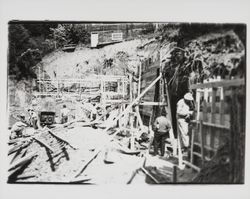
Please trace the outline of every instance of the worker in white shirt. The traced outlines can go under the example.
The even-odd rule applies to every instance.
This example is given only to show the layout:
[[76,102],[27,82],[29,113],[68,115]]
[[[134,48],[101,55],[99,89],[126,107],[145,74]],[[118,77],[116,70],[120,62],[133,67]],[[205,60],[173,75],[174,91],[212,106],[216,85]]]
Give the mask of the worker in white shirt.
[[193,114],[192,106],[193,104],[193,97],[191,93],[186,93],[182,99],[178,101],[177,106],[177,127],[179,130],[179,134],[183,151],[185,152],[189,146],[189,140],[188,129],[191,117]]
[[170,120],[166,117],[167,114],[165,110],[164,109],[161,111],[161,115],[158,117],[156,119],[153,125],[154,134],[154,138],[153,142],[154,146],[154,155],[158,155],[158,150],[160,147],[161,155],[162,156],[166,155],[165,154],[165,141],[166,139],[169,135],[169,131],[171,128],[171,124]]
[[26,123],[25,119],[25,115],[23,114],[22,113],[19,117],[19,121],[18,121],[12,126],[11,131],[10,139],[14,139],[20,137],[22,137],[24,129],[28,126]]

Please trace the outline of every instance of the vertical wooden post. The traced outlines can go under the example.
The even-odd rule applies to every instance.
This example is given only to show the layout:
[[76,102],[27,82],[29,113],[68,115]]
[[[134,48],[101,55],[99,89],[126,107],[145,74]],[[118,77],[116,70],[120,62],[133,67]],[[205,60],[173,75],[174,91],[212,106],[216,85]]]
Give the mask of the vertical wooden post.
[[[137,127],[140,126],[142,127],[143,125],[141,117],[139,111],[139,105],[138,105],[135,107],[136,111],[135,109],[136,113],[137,118],[136,116],[137,120]],[[140,94],[141,86],[141,63],[140,61],[139,68],[139,75],[138,88],[138,92],[137,96],[141,95]]]
[[[194,145],[194,138],[195,136],[194,135],[195,133],[193,129],[191,131],[191,142],[190,146],[191,144],[190,149],[190,161],[193,165],[193,159]],[[198,122],[197,120],[196,122]],[[196,124],[197,126],[197,123]]]
[[[216,99],[217,89],[218,88],[214,87],[212,89],[212,97],[211,112],[211,121],[214,125],[216,122]],[[210,141],[210,147],[213,148],[214,148],[214,142],[216,134],[215,130],[213,127],[209,127]],[[211,156],[210,152],[209,155]]]
[[[129,112],[130,126],[130,130],[131,134],[130,141],[130,149],[133,150],[135,149],[135,136],[134,121],[134,113],[132,111],[134,110],[131,110],[130,114]],[[132,107],[131,109],[133,109]]]
[[125,89],[124,78],[122,78],[122,91],[123,95],[122,93],[123,101],[125,97]]
[[129,76],[130,90],[129,88],[130,92],[129,94],[130,98],[130,102],[134,101],[133,100],[133,96],[132,91],[133,93],[132,89],[133,91],[132,77],[132,75]]
[[[173,128],[173,125],[172,114],[170,100],[169,95],[167,82],[165,78],[163,78],[163,85],[165,89],[164,89],[165,91],[165,95],[164,100],[165,98],[165,102],[167,102],[167,108],[166,106],[167,110],[169,119],[171,123],[171,127]],[[171,144],[173,147],[173,156],[176,156],[177,154],[177,148],[178,144],[176,139],[175,139],[173,131],[169,132],[172,133],[171,137],[173,137],[173,140],[171,140]]]
[[[225,106],[224,98],[225,96],[225,90],[222,86],[221,88],[221,92],[220,105],[219,109],[220,119],[220,124],[223,125],[225,124],[225,114],[224,116],[225,110],[224,112]],[[221,139],[220,134],[219,132],[218,139],[218,147],[220,147],[221,143]],[[222,131],[223,133],[223,130]]]
[[101,86],[100,84],[101,88],[101,102],[103,105],[105,100],[104,97],[105,99],[104,92],[104,81],[102,77],[101,79]]
[[138,88],[138,97],[140,95],[141,85],[141,62],[140,60],[139,69],[139,75]]
[[57,96],[59,96],[59,83],[58,79],[56,80],[57,84]]
[[201,139],[201,152],[202,166],[204,166],[205,155],[204,154],[204,141],[203,128],[203,124],[202,119],[199,124],[199,132]]
[[204,98],[203,105],[203,110],[202,111],[203,115],[202,113],[203,117],[202,119],[205,123],[208,119],[207,118],[207,102]]
[[172,183],[177,183],[177,168],[174,164],[173,169],[173,176],[171,177],[173,177],[172,181],[174,182]]
[[[183,156],[181,148],[181,142],[180,138],[181,139],[179,127],[178,122],[177,125],[177,138],[178,152],[178,164],[179,168],[183,169],[184,168],[183,165],[184,165],[183,162]],[[176,117],[177,119],[177,116]]]
[[[199,125],[198,121],[200,120],[200,100],[201,92],[203,92],[202,90],[198,90],[197,88],[196,95],[197,108],[196,123],[196,128],[198,131]],[[195,133],[193,129],[191,132],[192,133],[191,136],[191,147],[190,151],[191,149],[190,156],[190,161],[193,165],[193,160],[194,144],[194,139],[195,135],[193,134]]]
[[141,118],[141,116],[139,112],[139,108],[137,105],[136,109],[137,107],[136,112],[137,120],[140,127],[143,127],[143,122]]

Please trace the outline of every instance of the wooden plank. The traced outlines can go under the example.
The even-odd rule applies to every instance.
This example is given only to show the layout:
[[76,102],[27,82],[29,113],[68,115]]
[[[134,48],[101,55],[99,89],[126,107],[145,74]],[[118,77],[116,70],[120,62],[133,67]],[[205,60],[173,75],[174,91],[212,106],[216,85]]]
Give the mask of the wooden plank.
[[17,161],[10,165],[10,167],[8,171],[14,170],[15,169],[23,165],[29,161],[35,156],[36,156],[38,152],[36,151],[37,152],[33,152],[25,156],[26,157],[21,158]]
[[67,144],[68,145],[73,149],[76,150],[77,148],[72,146],[69,142],[64,139],[63,139],[57,135],[56,135],[50,130],[47,131],[54,137],[60,141]]
[[[225,126],[225,114],[224,116],[225,110],[225,101],[224,103],[225,95],[225,90],[224,88],[220,88],[222,89],[222,94],[219,107],[220,121],[220,125]],[[218,138],[218,148],[221,144],[221,136],[219,133]]]
[[[194,152],[194,155],[199,157],[202,158],[202,154],[198,153],[199,152]],[[212,159],[206,156],[204,158],[206,161],[210,161]]]
[[193,164],[187,161],[183,160],[183,163],[188,166],[194,169],[199,172],[200,172],[201,169]]
[[160,184],[160,182],[153,176],[143,167],[141,167],[141,170],[149,177],[157,184]]
[[177,167],[175,164],[173,167],[173,174],[172,181],[173,183],[177,183]]
[[204,142],[203,127],[203,123],[204,122],[200,121],[199,132],[201,140],[201,152],[202,164],[203,167],[204,163],[204,159],[205,161],[204,154]]
[[140,168],[138,169],[136,169],[132,174],[129,180],[128,180],[127,184],[131,184],[134,178],[138,172],[139,172]]
[[202,109],[203,117],[203,121],[207,121],[208,120],[207,117],[207,103],[204,99],[203,104],[203,111]]
[[243,79],[240,79],[226,80],[215,82],[211,82],[200,84],[192,84],[190,85],[190,89],[192,89],[205,88],[222,87],[238,86],[245,85],[245,79],[241,78]]
[[190,151],[190,163],[194,164],[193,163],[193,159],[194,145],[194,138],[195,136],[194,135],[195,133],[193,129],[192,128],[191,135],[191,144],[190,148],[191,146]]
[[140,127],[142,128],[143,126],[143,122],[141,116],[139,112],[139,108],[137,105],[136,109],[136,113],[137,119],[139,126]]
[[168,104],[161,102],[151,102],[143,101],[145,102],[140,102],[139,105],[142,106],[165,106]]
[[[208,150],[215,152],[217,150],[213,148],[212,148],[209,146],[204,145],[204,147],[207,151]],[[194,145],[201,147],[201,144],[197,142],[194,142]]]
[[178,149],[178,164],[179,168],[182,168],[183,166],[183,156],[181,148],[181,140],[180,142],[181,137],[180,132],[179,125],[177,125],[177,143],[178,147],[177,145]]
[[214,117],[216,106],[216,96],[217,88],[213,88],[212,91],[212,95],[211,110],[212,118],[211,122],[214,123],[215,123],[215,115]]
[[[230,126],[226,125],[215,124],[210,122],[203,122],[203,126],[210,126],[216,128],[218,128],[228,130],[230,129]],[[193,120],[191,122],[196,123],[199,121]]]
[[102,150],[97,149],[95,153],[94,151],[93,157],[92,155],[91,157],[87,162],[86,160],[86,164],[84,164],[82,168],[78,171],[74,178],[76,178],[82,174],[82,173],[88,166],[98,155],[101,151]]
[[[200,120],[200,104],[201,92],[196,91],[198,92],[196,94],[197,110],[196,121]],[[194,144],[194,139],[195,135],[193,134],[195,133],[192,129],[191,140],[191,149],[190,160],[191,164],[193,164],[193,160]],[[196,126],[196,130],[198,130],[199,127],[197,122]]]
[[[211,121],[214,124],[216,120],[215,112],[216,114],[216,96],[218,88],[213,87],[212,90],[212,98],[211,113],[212,116]],[[209,128],[209,132],[210,138],[209,137],[210,141],[209,139],[210,143],[210,147],[213,148],[214,148],[214,142],[216,134],[215,134],[212,132],[213,130],[211,126],[207,127]]]
[[38,138],[34,138],[36,137],[32,138],[39,143],[41,145],[52,152],[53,154],[55,151],[55,150],[45,143]]

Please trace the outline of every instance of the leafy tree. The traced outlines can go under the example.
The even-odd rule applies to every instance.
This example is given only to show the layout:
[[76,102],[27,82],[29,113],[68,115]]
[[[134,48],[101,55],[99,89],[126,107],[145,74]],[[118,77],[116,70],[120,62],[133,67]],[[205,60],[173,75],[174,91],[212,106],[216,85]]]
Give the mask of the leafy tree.
[[54,28],[50,28],[51,32],[52,32],[50,36],[53,38],[56,43],[56,48],[59,47],[60,47],[67,43],[66,34],[67,36],[66,31],[65,26],[64,26],[60,24],[59,23],[58,27]]
[[75,42],[77,43],[81,43],[85,44],[90,43],[90,34],[87,30],[85,26],[85,24],[75,24],[73,27],[76,40]]
[[61,47],[66,44],[70,44],[70,43],[74,44],[85,43],[83,44],[89,43],[90,39],[90,35],[86,28],[84,24],[59,24],[56,28],[52,28],[50,29],[52,33],[51,32],[51,36],[55,41],[57,45],[57,49],[59,47]]

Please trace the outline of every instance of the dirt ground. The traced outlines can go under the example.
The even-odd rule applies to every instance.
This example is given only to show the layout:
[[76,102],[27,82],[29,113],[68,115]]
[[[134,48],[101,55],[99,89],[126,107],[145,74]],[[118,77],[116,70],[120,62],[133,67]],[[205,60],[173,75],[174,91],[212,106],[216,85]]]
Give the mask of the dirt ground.
[[[66,146],[64,151],[62,152],[60,148],[54,147],[54,153],[49,153],[45,147],[34,141],[25,149],[21,150],[20,155],[13,155],[9,156],[10,160],[21,158],[23,153],[27,155],[33,152],[37,152],[38,155],[28,164],[20,174],[9,180],[12,183],[28,182],[43,183],[76,183],[99,184],[127,184],[136,170],[140,168],[144,165],[144,168],[161,183],[172,183],[172,169],[175,161],[169,159],[148,155],[145,162],[145,156],[126,154],[122,153],[119,149],[119,141],[117,140],[110,142],[109,135],[104,132],[100,129],[94,129],[90,127],[83,127],[75,124],[74,127],[69,129],[67,128],[54,130],[53,133],[68,141],[72,147]],[[130,184],[155,184],[155,182],[141,170],[138,170]],[[189,182],[196,175],[190,168],[182,171],[178,170],[177,174],[179,183],[184,183]],[[54,140],[44,132],[40,132],[40,139],[43,135],[48,140],[48,144],[54,144],[55,140]],[[85,164],[92,160],[87,166]]]

